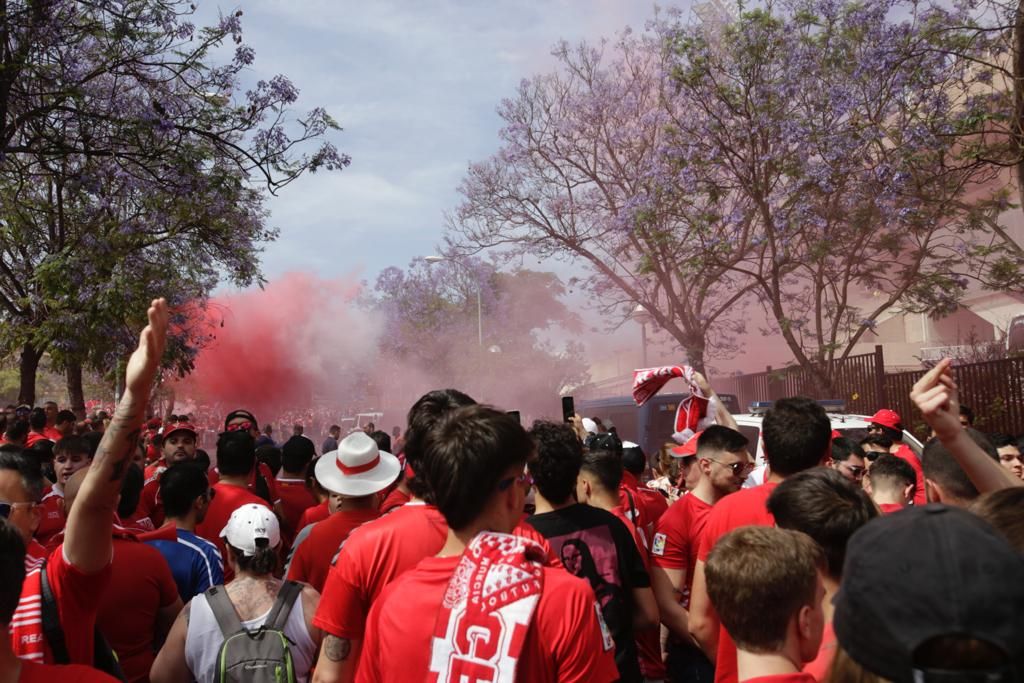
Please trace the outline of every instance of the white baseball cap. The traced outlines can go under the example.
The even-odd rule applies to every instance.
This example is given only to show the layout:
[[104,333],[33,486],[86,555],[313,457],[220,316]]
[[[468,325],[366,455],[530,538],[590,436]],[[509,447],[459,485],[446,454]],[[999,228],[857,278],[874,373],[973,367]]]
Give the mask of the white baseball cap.
[[380,450],[374,440],[362,431],[357,431],[347,436],[340,442],[337,450],[325,454],[316,462],[315,473],[317,481],[327,490],[338,494],[359,497],[369,495],[383,490],[395,481],[401,471],[401,465],[394,455]]
[[269,547],[276,548],[281,542],[279,523],[274,513],[265,506],[257,504],[246,504],[236,509],[231,515],[226,525],[219,535],[227,544],[242,551],[244,555],[250,557],[256,554],[258,540],[266,540]]

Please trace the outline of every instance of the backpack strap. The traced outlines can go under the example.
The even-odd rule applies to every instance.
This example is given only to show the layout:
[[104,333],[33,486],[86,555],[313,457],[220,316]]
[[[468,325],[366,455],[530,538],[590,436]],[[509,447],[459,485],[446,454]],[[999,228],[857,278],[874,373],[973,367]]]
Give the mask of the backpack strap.
[[264,624],[264,628],[270,628],[283,631],[296,600],[301,593],[302,587],[297,581],[286,580],[282,585]]
[[47,563],[45,559],[40,568],[41,599],[41,622],[45,637],[54,658],[54,662],[58,664],[70,664],[70,657],[66,644],[65,635],[60,622],[58,605],[48,579]]
[[214,586],[207,590],[204,595],[210,608],[214,615],[222,634],[226,638],[245,630],[232,603],[228,597],[224,586]]

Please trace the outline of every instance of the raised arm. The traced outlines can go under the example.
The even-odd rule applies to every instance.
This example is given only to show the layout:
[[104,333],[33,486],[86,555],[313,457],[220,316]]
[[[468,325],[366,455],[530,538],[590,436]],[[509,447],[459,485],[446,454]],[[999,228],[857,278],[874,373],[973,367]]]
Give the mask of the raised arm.
[[714,404],[716,407],[716,412],[715,417],[717,424],[739,431],[737,423],[728,409],[718,396],[708,380],[700,373],[694,373],[694,379],[700,389],[708,399],[714,399]]
[[978,490],[982,493],[1024,484],[1008,470],[989,457],[968,435],[959,422],[959,407],[957,386],[950,370],[952,361],[944,359],[920,379],[913,387],[910,396],[937,437],[953,456]]
[[103,436],[68,518],[64,544],[64,555],[71,564],[84,573],[95,573],[107,566],[112,558],[112,525],[124,474],[136,448],[151,387],[165,346],[168,317],[166,301],[159,299],[153,301],[148,311],[148,324],[141,334],[138,346],[127,363],[125,391]]

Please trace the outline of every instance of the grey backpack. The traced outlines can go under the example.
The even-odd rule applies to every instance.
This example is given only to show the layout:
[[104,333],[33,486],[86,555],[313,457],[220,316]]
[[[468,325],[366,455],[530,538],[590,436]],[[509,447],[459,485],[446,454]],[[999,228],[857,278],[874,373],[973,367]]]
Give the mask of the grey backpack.
[[216,680],[222,683],[294,683],[296,679],[290,648],[290,642],[284,632],[285,625],[296,600],[301,592],[300,584],[293,581],[284,581],[264,624],[256,630],[250,631],[243,626],[233,605],[227,595],[223,586],[215,586],[205,592],[206,599],[216,619],[224,638],[217,660]]

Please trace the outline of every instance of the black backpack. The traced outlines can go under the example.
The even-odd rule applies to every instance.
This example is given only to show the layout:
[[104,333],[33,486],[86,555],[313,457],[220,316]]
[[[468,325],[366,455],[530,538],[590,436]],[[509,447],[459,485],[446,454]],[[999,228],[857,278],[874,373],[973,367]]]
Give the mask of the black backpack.
[[221,683],[294,683],[297,679],[290,651],[290,641],[283,631],[295,602],[301,592],[301,585],[294,581],[284,581],[264,624],[253,632],[243,626],[233,605],[227,595],[223,586],[215,586],[205,592],[206,599],[216,619],[224,639],[217,658],[217,669],[215,679]]
[[[60,622],[58,605],[49,582],[45,562],[40,566],[41,598],[41,621],[44,634],[56,664],[71,664],[63,629]],[[92,666],[122,681],[126,679],[116,656],[97,626],[94,632],[94,653]]]

